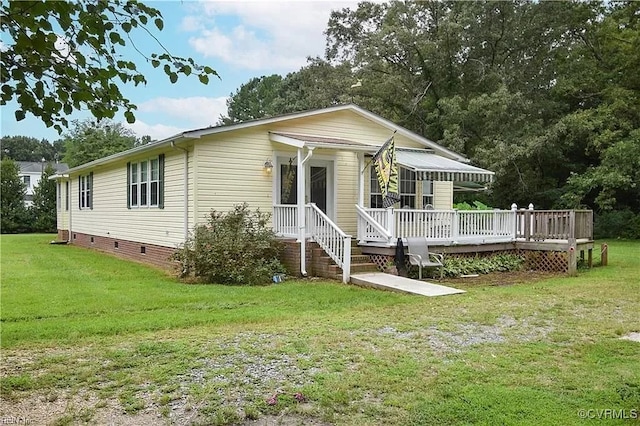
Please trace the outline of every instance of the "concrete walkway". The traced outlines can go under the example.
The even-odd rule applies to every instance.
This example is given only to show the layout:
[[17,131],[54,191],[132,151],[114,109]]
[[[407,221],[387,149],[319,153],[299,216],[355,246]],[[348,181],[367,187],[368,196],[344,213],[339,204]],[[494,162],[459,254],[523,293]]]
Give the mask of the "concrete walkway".
[[436,296],[465,293],[465,291],[453,288],[431,283],[379,272],[373,273],[363,273],[351,275],[351,283],[359,286],[376,288],[380,289],[421,295],[426,296]]

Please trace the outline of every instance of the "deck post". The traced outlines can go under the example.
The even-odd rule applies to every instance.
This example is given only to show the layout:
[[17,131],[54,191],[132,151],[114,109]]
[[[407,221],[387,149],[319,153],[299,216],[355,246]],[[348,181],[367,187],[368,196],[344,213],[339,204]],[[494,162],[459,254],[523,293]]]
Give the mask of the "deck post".
[[577,275],[577,259],[576,246],[576,242],[575,238],[570,238],[568,246],[568,273],[571,277]]
[[607,266],[608,264],[608,245],[605,243],[601,245],[601,266]]
[[395,215],[393,207],[391,207],[386,209],[387,217],[387,223],[389,232],[391,235],[391,241],[395,241],[396,237]]
[[530,241],[531,239],[531,229],[532,221],[531,223],[532,215],[532,211],[530,210],[525,210],[524,213],[524,237],[526,241]]
[[460,218],[458,210],[454,210],[452,218],[451,228],[450,233],[451,231],[451,240],[455,243],[457,240],[459,236],[459,220]]
[[575,210],[570,210],[569,213],[569,234],[568,236],[569,240],[575,240],[576,236],[576,219]]
[[343,238],[343,263],[342,267],[343,273],[342,277],[343,279],[343,283],[349,283],[350,279],[351,257],[351,238],[352,237],[348,236]]

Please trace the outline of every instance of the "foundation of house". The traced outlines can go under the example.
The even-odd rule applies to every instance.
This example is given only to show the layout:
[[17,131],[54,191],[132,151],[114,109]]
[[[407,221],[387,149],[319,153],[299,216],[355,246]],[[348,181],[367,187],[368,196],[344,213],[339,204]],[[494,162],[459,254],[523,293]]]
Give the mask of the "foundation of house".
[[156,266],[164,269],[173,270],[177,267],[177,263],[170,258],[175,253],[176,249],[162,246],[125,240],[74,232],[73,231],[70,239],[71,244],[94,249],[109,253],[128,260],[132,260]]

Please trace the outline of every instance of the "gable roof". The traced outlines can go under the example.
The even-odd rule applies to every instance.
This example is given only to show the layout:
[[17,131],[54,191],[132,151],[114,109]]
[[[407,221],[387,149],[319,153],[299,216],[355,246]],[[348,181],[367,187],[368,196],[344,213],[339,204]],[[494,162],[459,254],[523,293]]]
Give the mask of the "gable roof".
[[165,139],[137,147],[118,153],[69,169],[68,172],[75,172],[115,161],[125,157],[161,147],[173,145],[177,142],[193,139],[197,139],[206,136],[286,121],[342,111],[351,111],[381,126],[394,131],[432,150],[436,153],[459,162],[470,162],[463,156],[447,149],[430,140],[354,104],[345,104],[319,109],[292,113],[271,117],[245,121],[240,123],[218,126],[214,126],[185,131]]
[[45,168],[49,165],[51,165],[57,173],[61,173],[67,171],[69,168],[66,163],[56,163],[48,161],[44,162],[18,161],[15,162],[18,164],[20,170],[19,174],[41,174],[44,168]]

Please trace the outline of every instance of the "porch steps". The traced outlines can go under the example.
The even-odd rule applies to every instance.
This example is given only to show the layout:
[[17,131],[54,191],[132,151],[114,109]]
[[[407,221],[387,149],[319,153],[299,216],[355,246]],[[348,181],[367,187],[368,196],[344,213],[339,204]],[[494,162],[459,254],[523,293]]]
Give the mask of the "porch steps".
[[465,293],[465,291],[432,283],[407,278],[379,272],[374,273],[351,274],[351,283],[360,286],[405,293],[416,294],[430,297]]
[[[342,280],[342,269],[336,265],[334,261],[326,254],[322,248],[315,246],[312,250],[312,267],[313,275],[333,279]],[[378,272],[379,270],[376,264],[371,262],[369,256],[363,254],[360,248],[357,246],[352,246],[351,263],[351,273],[357,273]]]

